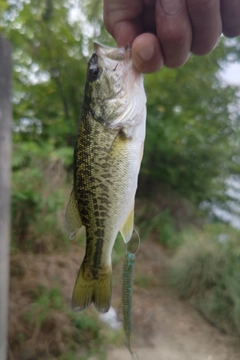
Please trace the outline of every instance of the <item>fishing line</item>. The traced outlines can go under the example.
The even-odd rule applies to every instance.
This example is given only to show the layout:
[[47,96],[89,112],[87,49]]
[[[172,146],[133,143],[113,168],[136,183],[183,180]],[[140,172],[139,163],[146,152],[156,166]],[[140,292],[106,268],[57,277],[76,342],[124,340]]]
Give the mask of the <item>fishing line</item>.
[[62,331],[63,328],[73,320],[71,319],[70,319],[66,321],[54,334],[50,340],[47,344],[46,349],[47,354],[50,356],[52,355],[50,351],[49,352],[49,347],[51,343],[55,338],[57,334],[61,331]]
[[[136,251],[134,251],[136,252],[132,254],[136,255],[137,254],[140,248],[141,242],[140,236],[137,230],[135,228],[133,229],[136,234],[138,238],[138,246]],[[128,244],[132,239],[131,237],[130,241],[126,244],[126,255],[129,251],[128,250]]]

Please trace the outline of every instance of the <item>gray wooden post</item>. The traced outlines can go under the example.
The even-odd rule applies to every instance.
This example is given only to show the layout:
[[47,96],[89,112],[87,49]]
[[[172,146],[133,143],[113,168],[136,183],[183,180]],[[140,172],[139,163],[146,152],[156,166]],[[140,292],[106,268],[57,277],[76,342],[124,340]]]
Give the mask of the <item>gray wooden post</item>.
[[0,359],[3,360],[7,359],[7,343],[8,321],[8,301],[9,279],[9,256],[10,234],[10,201],[11,173],[11,104],[10,100],[11,86],[11,45],[4,39],[0,36]]

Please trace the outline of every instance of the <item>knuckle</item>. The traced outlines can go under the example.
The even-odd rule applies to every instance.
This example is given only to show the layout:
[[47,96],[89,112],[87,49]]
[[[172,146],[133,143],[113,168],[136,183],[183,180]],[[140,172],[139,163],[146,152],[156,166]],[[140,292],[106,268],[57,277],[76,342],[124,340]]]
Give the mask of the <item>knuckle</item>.
[[170,68],[176,68],[182,66],[187,60],[189,56],[191,44],[191,33],[188,31],[186,31],[186,28],[182,26],[181,28],[173,28],[166,32],[163,37],[161,43],[163,50],[165,60],[164,65]]
[[187,41],[187,34],[184,28],[174,27],[170,28],[168,28],[168,31],[164,32],[162,36],[164,42],[171,44],[172,44],[172,46],[182,47]]
[[219,4],[219,0],[188,0],[187,3],[188,8],[191,10],[196,11],[202,13],[208,13],[209,9],[216,9]]

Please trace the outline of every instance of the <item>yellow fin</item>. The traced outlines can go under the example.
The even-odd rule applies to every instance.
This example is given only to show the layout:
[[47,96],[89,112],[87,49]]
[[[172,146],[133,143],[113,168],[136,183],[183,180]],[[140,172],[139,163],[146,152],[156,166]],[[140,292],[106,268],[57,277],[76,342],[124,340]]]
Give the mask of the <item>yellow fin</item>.
[[125,243],[128,243],[132,236],[134,224],[134,206],[133,206],[126,219],[120,231]]
[[74,190],[72,190],[67,207],[65,217],[65,226],[71,240],[74,238],[77,232],[82,225],[82,223],[78,209],[77,204],[76,198],[75,197]]
[[111,295],[111,270],[109,266],[101,267],[103,268],[96,270],[95,268],[94,270],[86,266],[86,262],[85,264],[84,261],[80,268],[76,282],[74,288],[72,298],[72,306],[73,310],[78,311],[82,310],[87,307],[93,302],[98,311],[102,312],[106,312],[110,309]]

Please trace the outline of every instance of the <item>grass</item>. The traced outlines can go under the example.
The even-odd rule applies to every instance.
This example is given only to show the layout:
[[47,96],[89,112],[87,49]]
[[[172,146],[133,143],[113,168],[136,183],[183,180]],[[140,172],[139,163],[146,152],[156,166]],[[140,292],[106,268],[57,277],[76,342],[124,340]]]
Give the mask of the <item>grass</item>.
[[136,223],[139,227],[138,231],[142,242],[150,238],[155,238],[161,244],[166,247],[170,251],[175,251],[178,246],[182,243],[180,228],[182,227],[180,223],[172,214],[170,208],[166,208],[163,210],[161,210],[152,203],[148,204],[149,203],[139,205],[136,212]]
[[25,315],[25,320],[29,322],[35,322],[35,327],[40,328],[43,323],[47,318],[51,310],[64,310],[64,302],[62,296],[58,287],[56,286],[51,289],[46,288],[42,285],[37,285],[36,291],[31,294],[33,300],[28,309]]
[[120,345],[123,341],[122,330],[112,330],[100,320],[97,311],[93,308],[89,308],[82,312],[73,312],[66,303],[58,285],[50,288],[36,282],[36,288],[26,294],[29,300],[29,304],[24,309],[20,316],[16,321],[23,323],[24,332],[15,331],[15,335],[8,341],[15,355],[20,353],[22,357],[32,353],[33,359],[37,359],[44,355],[48,355],[49,360],[57,358],[70,360],[78,358],[87,360],[94,356],[97,360],[102,360],[106,359],[106,352],[109,344],[116,345]]
[[228,333],[240,335],[240,236],[240,232],[225,225],[208,225],[202,231],[188,230],[184,235],[184,242],[175,255],[172,260],[172,264],[169,272],[168,279],[175,287],[182,298],[189,299],[194,306],[211,322]]

